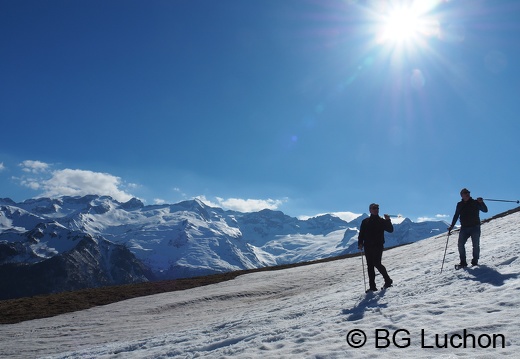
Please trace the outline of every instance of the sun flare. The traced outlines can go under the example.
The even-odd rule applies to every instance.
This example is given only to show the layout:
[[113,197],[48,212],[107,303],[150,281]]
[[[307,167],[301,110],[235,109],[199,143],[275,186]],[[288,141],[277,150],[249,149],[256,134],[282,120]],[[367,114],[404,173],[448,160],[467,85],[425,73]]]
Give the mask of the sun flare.
[[383,24],[382,38],[387,41],[392,41],[399,42],[409,40],[418,35],[419,27],[419,16],[410,9],[398,9],[388,14],[388,15]]
[[[407,44],[413,44],[419,41],[423,37],[429,37],[438,33],[438,24],[428,13],[432,6],[426,8],[423,3],[414,2],[409,7],[395,7],[388,10],[384,15],[380,16],[378,23],[378,33],[377,37],[379,43],[398,45]],[[420,8],[418,4],[423,4]]]

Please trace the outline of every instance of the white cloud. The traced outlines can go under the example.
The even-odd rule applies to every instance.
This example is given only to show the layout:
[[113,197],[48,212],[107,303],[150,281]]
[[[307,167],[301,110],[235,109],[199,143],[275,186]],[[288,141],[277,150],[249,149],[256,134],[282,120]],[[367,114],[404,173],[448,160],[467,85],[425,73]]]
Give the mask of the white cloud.
[[155,203],[153,204],[160,205],[166,204],[166,201],[164,199],[156,198],[155,198],[153,202]]
[[317,214],[313,216],[299,216],[298,218],[301,220],[306,220],[311,218],[329,214],[333,215],[347,222],[349,222],[361,216],[361,214],[357,214],[352,212],[332,212],[330,213],[325,213]]
[[363,214],[359,214],[346,211],[348,212],[335,212],[331,213],[331,214],[336,216],[348,222],[349,222],[361,216]]
[[449,215],[443,214],[437,214],[433,217],[419,217],[417,218],[417,222],[434,221],[436,221],[445,220],[449,218]]
[[232,198],[226,199],[218,197],[216,198],[217,202],[213,202],[209,200],[204,196],[199,196],[195,198],[197,198],[207,205],[213,207],[220,207],[226,209],[233,210],[241,212],[252,212],[259,211],[263,209],[275,210],[287,200],[260,199],[248,199]]
[[418,223],[421,222],[431,221],[436,220],[434,218],[430,217],[418,217],[417,220]]
[[46,163],[39,161],[30,160],[26,160],[19,164],[24,172],[35,173],[40,173],[48,171],[50,167],[50,165]]
[[[27,174],[17,178],[13,176],[21,185],[34,190],[43,191],[39,196],[48,197],[96,195],[106,195],[124,203],[134,197],[122,190],[123,184],[120,178],[107,173],[102,173],[85,170],[73,169],[51,170],[51,165],[40,161],[30,160],[26,160],[18,165]],[[137,184],[125,184],[124,186],[128,188],[138,188]]]
[[197,196],[194,198],[198,199],[208,206],[211,207],[221,207],[221,204],[219,203],[213,202],[205,197],[204,195],[199,195],[201,196]]
[[[37,190],[41,188],[40,185],[40,183],[38,179],[30,178],[23,178],[25,179],[20,179],[20,184],[33,190]],[[14,178],[17,179],[19,178]]]
[[119,201],[124,202],[130,200],[133,196],[120,189],[121,183],[121,178],[109,174],[76,169],[65,169],[52,172],[52,178],[38,182],[35,180],[31,180],[33,187],[38,183],[39,188],[43,190],[42,196],[47,197],[72,196],[82,196],[90,194],[107,195]]
[[223,199],[219,198],[219,203],[225,208],[242,212],[252,212],[259,211],[263,209],[267,209],[274,210],[278,209],[284,202],[283,200],[279,200],[267,199],[266,200],[260,199],[243,199],[235,198]]
[[6,167],[5,167],[3,162],[0,162],[0,172],[6,169]]

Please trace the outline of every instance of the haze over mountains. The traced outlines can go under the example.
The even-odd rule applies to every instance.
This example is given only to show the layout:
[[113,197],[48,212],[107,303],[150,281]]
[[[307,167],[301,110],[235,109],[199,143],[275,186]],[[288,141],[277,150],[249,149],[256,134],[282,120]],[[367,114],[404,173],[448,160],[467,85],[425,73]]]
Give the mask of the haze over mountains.
[[[38,198],[16,203],[9,199],[0,199],[0,285],[15,288],[2,295],[1,299],[107,285],[133,283],[152,280],[182,278],[245,269],[308,261],[357,252],[357,237],[359,225],[365,214],[349,222],[331,214],[327,214],[304,220],[288,216],[279,211],[265,210],[249,213],[236,212],[208,206],[196,199],[173,204],[146,205],[134,198],[123,204],[107,196],[90,195],[82,197]],[[443,220],[415,223],[408,219],[398,219],[394,233],[386,235],[386,248],[413,242],[445,232],[447,225]]]

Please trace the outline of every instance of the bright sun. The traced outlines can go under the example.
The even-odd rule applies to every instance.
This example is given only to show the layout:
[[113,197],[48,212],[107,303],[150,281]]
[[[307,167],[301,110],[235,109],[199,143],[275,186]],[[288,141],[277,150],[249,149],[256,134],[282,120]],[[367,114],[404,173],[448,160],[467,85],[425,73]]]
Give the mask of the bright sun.
[[398,9],[388,14],[388,16],[383,23],[382,38],[386,41],[400,42],[409,40],[416,36],[419,30],[419,16],[410,9]]
[[413,43],[417,41],[420,36],[428,36],[431,31],[431,25],[425,17],[425,14],[416,7],[403,8],[394,8],[381,18],[379,28],[378,41],[381,43],[389,43],[397,45],[405,43]]
[[394,1],[388,0],[385,6],[375,11],[377,19],[376,22],[376,41],[380,44],[390,45],[399,47],[424,46],[425,44],[424,39],[440,35],[440,28],[435,11],[436,7],[443,1],[439,0],[424,0]]

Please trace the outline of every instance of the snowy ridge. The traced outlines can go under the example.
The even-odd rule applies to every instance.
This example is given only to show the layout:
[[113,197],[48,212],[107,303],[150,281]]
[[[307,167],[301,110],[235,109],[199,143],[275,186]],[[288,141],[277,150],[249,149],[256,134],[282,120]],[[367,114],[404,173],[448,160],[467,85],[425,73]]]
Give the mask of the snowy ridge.
[[[194,200],[171,204],[146,206],[135,198],[125,203],[121,203],[107,196],[91,196],[82,197],[40,198],[17,203],[7,199],[0,199],[0,242],[17,242],[28,252],[40,253],[32,259],[45,259],[71,249],[69,245],[59,245],[60,241],[52,240],[47,236],[41,236],[29,244],[20,240],[20,235],[32,231],[43,223],[62,227],[62,231],[55,230],[52,235],[58,238],[72,237],[69,232],[86,234],[118,244],[123,244],[146,266],[151,270],[156,278],[177,278],[306,261],[357,252],[357,236],[359,224],[366,214],[349,222],[329,214],[303,220],[288,216],[279,211],[265,210],[252,213],[243,213],[210,207],[198,200]],[[386,247],[417,241],[446,230],[447,225],[443,221],[415,223],[406,219],[395,226],[395,232],[386,236]],[[24,262],[23,255],[4,258],[0,263]]]
[[[441,235],[385,252],[383,261],[395,283],[394,287],[379,293],[365,296],[360,257],[269,272],[260,272],[241,276],[231,281],[188,290],[133,299],[105,306],[45,319],[0,326],[0,354],[12,358],[46,357],[51,358],[117,358],[216,358],[386,358],[397,355],[401,358],[516,358],[520,349],[520,257],[520,211],[482,224],[481,266],[455,271],[452,265],[458,261],[455,233],[449,238],[444,271],[440,271],[447,235]],[[361,335],[366,335],[366,344],[359,349],[347,343],[347,337],[357,342]],[[382,285],[382,278],[378,275],[377,282]],[[388,333],[388,340],[380,339]]]

